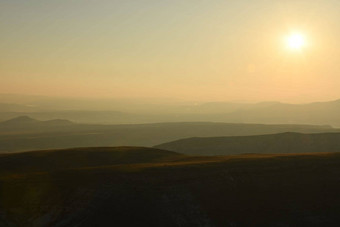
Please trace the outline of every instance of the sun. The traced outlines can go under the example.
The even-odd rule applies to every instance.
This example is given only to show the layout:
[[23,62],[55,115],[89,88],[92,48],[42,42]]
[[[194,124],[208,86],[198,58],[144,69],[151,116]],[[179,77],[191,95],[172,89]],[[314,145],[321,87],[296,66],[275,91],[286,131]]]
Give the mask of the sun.
[[292,50],[300,50],[304,48],[306,44],[305,37],[300,33],[293,33],[286,37],[286,43],[288,48]]

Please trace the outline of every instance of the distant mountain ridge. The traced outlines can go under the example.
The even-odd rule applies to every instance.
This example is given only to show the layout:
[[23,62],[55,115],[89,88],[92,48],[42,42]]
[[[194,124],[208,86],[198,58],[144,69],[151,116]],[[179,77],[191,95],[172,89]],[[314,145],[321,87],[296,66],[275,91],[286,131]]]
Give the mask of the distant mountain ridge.
[[39,121],[28,116],[18,116],[20,117],[16,117],[12,119],[6,121],[0,122],[0,124],[4,125],[5,124],[9,125],[12,124],[20,124],[35,123],[39,122]]
[[167,150],[190,155],[229,155],[250,153],[263,154],[295,153],[331,152],[340,152],[340,133],[307,134],[287,132],[278,134],[266,135],[244,136],[218,137],[196,137],[184,139],[158,145],[155,148]]
[[19,132],[22,133],[43,132],[47,132],[60,131],[65,129],[66,128],[72,127],[72,125],[76,125],[74,123],[68,120],[61,119],[57,119],[44,121],[37,120],[32,118],[28,116],[20,116],[6,121],[0,122],[0,134],[4,134],[5,133],[10,134]]
[[43,124],[47,125],[68,124],[74,124],[71,121],[63,119],[58,119],[43,121],[37,120],[32,118],[28,116],[19,116],[6,121],[0,122],[0,126],[11,126],[11,127],[15,126],[19,126],[19,125],[23,126],[29,124]]
[[30,124],[45,123],[49,124],[50,123],[63,123],[72,124],[72,122],[68,120],[62,119],[58,119],[43,121],[37,120],[28,116],[21,116],[17,117],[10,119],[6,121],[0,122],[0,124],[5,125],[9,125],[14,124],[12,125],[19,124]]
[[[39,119],[68,119],[72,121],[80,123],[105,124],[135,124],[146,123],[169,122],[186,122],[190,121],[201,122],[217,122],[240,123],[282,124],[301,124],[324,125],[331,125],[334,127],[340,127],[340,100],[326,102],[318,102],[303,104],[290,104],[278,102],[262,102],[253,104],[245,103],[211,102],[199,104],[177,104],[169,105],[153,104],[143,105],[141,109],[126,108],[122,105],[116,105],[116,109],[107,110],[101,110],[82,107],[82,109],[62,109],[60,106],[54,110],[50,110],[54,102],[49,103],[49,108],[43,108],[42,105],[39,109],[31,105],[27,105],[29,109],[2,108],[0,102],[0,119],[8,119],[19,116],[24,115]],[[76,102],[72,104],[76,105]],[[132,104],[126,104],[127,106]]]

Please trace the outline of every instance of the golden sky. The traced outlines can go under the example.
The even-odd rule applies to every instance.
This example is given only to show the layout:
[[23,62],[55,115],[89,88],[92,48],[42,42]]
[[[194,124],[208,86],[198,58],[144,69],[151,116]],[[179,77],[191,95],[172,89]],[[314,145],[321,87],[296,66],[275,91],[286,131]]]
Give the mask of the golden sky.
[[[58,0],[18,0],[14,1],[0,1],[0,93],[34,94],[51,96],[133,98],[156,98],[203,101],[281,101],[294,103],[340,99],[340,12],[340,0],[289,0],[283,1],[261,0],[240,0],[236,1],[214,0],[135,0],[84,0],[80,1]],[[302,34],[305,44],[301,49],[287,48],[287,36],[294,33]]]

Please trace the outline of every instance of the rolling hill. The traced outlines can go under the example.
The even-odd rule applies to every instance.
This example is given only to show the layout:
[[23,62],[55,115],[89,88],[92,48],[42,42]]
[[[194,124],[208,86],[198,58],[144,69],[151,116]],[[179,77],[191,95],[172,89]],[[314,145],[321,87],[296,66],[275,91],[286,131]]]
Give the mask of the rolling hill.
[[156,148],[169,150],[185,154],[196,155],[224,155],[241,154],[250,153],[263,154],[294,153],[328,152],[340,152],[340,133],[305,134],[297,133],[282,133],[280,134],[252,136],[217,137],[206,137],[208,138],[199,137],[183,139],[155,146]]
[[71,168],[85,168],[109,165],[126,164],[147,163],[173,161],[181,158],[184,156],[174,152],[150,148],[136,147],[99,147],[93,148],[75,148],[56,150],[42,150],[38,151],[9,154],[0,154],[0,172],[14,172],[18,173],[39,172],[64,170]]
[[217,157],[192,157],[150,148],[123,147],[125,148],[93,148],[44,151],[0,155],[0,226],[77,226],[81,227],[98,226],[337,226],[340,222],[340,198],[338,194],[340,187],[340,153],[289,154],[283,155],[248,155]]

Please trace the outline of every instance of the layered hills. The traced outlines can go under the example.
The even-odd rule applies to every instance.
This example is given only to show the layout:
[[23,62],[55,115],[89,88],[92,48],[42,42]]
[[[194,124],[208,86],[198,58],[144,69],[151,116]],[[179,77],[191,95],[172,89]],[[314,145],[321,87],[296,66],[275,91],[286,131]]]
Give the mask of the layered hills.
[[[265,124],[301,124],[324,125],[330,125],[334,127],[340,127],[340,100],[336,100],[327,102],[318,102],[302,104],[292,104],[276,102],[248,103],[234,103],[222,102],[175,104],[171,105],[159,104],[131,103],[123,102],[116,103],[107,101],[105,102],[97,100],[91,104],[90,100],[74,100],[70,102],[66,100],[45,100],[44,103],[38,102],[33,99],[26,102],[26,105],[13,103],[0,103],[0,119],[8,119],[19,116],[26,115],[34,118],[47,120],[56,119],[68,119],[75,122],[97,124],[134,124],[164,122],[185,122],[189,121],[206,122],[260,123]],[[18,100],[25,100],[24,96]]]
[[202,122],[188,122],[166,123],[144,124],[131,125],[127,124],[123,125],[102,125],[78,124],[65,120],[59,120],[39,121],[26,116],[23,116],[0,123],[0,152],[25,151],[43,149],[50,149],[76,147],[120,146],[154,146],[163,143],[180,139],[192,137],[242,136],[249,135],[258,135],[289,132],[312,133],[337,132],[338,130],[328,126],[298,125],[275,125],[253,124],[220,123]]

